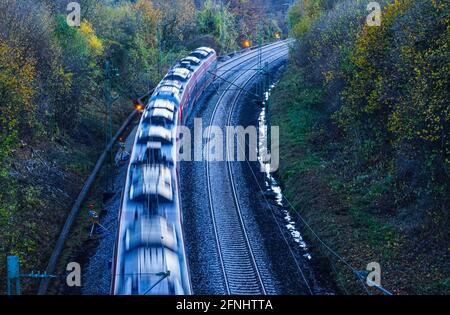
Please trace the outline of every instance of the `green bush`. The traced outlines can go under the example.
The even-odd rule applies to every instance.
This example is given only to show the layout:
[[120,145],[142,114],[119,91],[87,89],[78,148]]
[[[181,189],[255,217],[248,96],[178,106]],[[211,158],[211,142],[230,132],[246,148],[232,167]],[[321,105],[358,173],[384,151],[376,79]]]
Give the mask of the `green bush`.
[[[309,84],[325,90],[326,96],[320,110],[328,117],[326,127],[329,136],[342,142],[343,151],[351,155],[357,171],[363,172],[368,168],[377,168],[379,163],[391,175],[395,175],[398,186],[415,185],[414,191],[434,195],[433,199],[445,203],[448,199],[450,173],[450,117],[448,80],[449,66],[448,60],[449,26],[449,10],[443,1],[413,1],[409,0],[381,1],[384,6],[381,27],[368,27],[365,22],[368,12],[364,1],[350,1],[337,2],[333,7],[334,2],[306,1],[304,12],[298,3],[290,12],[290,23],[294,29],[294,34],[299,39],[292,55],[292,63],[298,71],[304,74],[304,80]],[[307,19],[308,25],[300,35],[295,33],[296,25],[305,25]],[[322,8],[332,5],[328,11]],[[438,207],[439,202],[429,207]],[[401,190],[398,197],[402,198]]]

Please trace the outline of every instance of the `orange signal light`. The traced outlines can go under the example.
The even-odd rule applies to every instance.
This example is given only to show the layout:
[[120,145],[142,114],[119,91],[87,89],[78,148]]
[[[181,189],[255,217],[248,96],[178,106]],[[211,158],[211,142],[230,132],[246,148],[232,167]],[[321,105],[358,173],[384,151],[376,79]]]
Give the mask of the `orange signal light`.
[[140,101],[136,101],[134,106],[135,108],[135,110],[139,111],[143,111],[145,107],[144,106]]
[[245,39],[242,41],[242,45],[244,48],[248,48],[251,47],[252,43],[251,40],[247,39]]

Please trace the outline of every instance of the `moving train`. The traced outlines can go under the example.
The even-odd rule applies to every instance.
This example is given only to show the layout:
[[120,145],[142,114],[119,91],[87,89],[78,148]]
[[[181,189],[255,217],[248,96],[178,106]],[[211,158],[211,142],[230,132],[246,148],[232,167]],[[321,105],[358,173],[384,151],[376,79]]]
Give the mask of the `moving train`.
[[188,265],[184,244],[181,203],[179,185],[177,130],[190,114],[197,100],[214,79],[217,62],[217,54],[212,48],[202,47],[194,51],[171,69],[156,88],[143,112],[136,135],[127,173],[126,182],[122,197],[117,236],[113,260],[111,293],[115,295],[187,295],[192,294]]

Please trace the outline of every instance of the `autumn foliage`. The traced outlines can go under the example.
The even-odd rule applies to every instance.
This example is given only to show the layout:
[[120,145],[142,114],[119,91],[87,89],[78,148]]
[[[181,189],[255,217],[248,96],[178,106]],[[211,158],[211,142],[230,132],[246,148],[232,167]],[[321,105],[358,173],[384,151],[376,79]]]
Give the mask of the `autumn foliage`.
[[[105,144],[106,97],[107,93],[119,98],[112,105],[113,130],[117,128],[132,110],[134,100],[144,95],[159,83],[164,73],[189,51],[200,46],[219,48],[224,35],[225,51],[238,49],[238,34],[255,35],[257,22],[263,6],[255,7],[251,1],[231,1],[225,1],[223,19],[218,2],[186,0],[77,0],[81,8],[81,24],[75,27],[68,24],[67,4],[72,0],[0,0],[0,277],[4,279],[6,254],[19,255],[24,271],[33,268],[44,270],[51,250],[80,185],[91,170]],[[274,16],[264,16],[268,38],[277,24]],[[237,20],[243,21],[240,29],[236,24]]]
[[[412,173],[417,186],[414,193],[420,194],[426,191],[445,204],[449,196],[450,166],[449,75],[448,49],[450,35],[449,12],[443,1],[421,1],[399,0],[386,3],[383,10],[381,27],[369,27],[365,22],[367,14],[366,3],[355,1],[338,2],[332,10],[324,10],[325,1],[306,1],[306,13],[300,16],[295,7],[290,16],[299,20],[293,27],[294,35],[300,39],[293,61],[311,84],[322,86],[327,96],[323,110],[329,115],[329,123],[339,128],[342,142],[350,152],[357,153],[355,162],[358,167],[374,167],[382,162],[388,173],[398,174],[397,180],[406,184],[401,174]],[[310,25],[299,33],[297,25]],[[317,6],[322,6],[323,13],[318,16]]]
[[[448,0],[392,0],[380,1],[382,12],[380,26],[370,26],[366,23],[369,1],[298,0],[289,15],[291,34],[298,39],[292,52],[289,75],[279,88],[287,93],[276,107],[276,121],[280,123],[286,149],[281,148],[285,160],[281,175],[295,204],[315,223],[314,227],[327,235],[334,246],[347,253],[348,259],[384,261],[387,285],[401,293],[449,292],[448,259],[445,263],[443,257],[448,254],[448,237],[450,193],[450,110],[449,58],[450,24]],[[353,276],[340,270],[339,275],[348,286]]]

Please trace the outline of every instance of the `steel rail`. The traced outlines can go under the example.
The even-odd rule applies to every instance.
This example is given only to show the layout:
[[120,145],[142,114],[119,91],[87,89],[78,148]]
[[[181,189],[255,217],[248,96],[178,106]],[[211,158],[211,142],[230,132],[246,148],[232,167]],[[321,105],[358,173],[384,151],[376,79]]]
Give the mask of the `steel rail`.
[[[207,151],[207,156],[206,171],[208,191],[210,210],[213,223],[213,226],[217,249],[219,254],[219,259],[224,277],[226,290],[228,294],[243,293],[249,293],[247,292],[239,292],[234,288],[230,288],[230,281],[225,262],[224,263],[225,258],[222,252],[223,248],[222,248],[218,229],[217,214],[214,208],[214,203],[212,195],[211,181],[209,159],[209,151]],[[238,217],[238,222],[247,251],[250,257],[251,267],[254,271],[256,275],[256,279],[260,288],[260,293],[265,294],[267,293],[257,264],[249,240],[248,235],[243,221],[242,212],[238,200],[236,191],[232,177],[230,178],[232,186],[234,201],[236,208],[236,213]],[[212,114],[210,124],[212,126],[218,110],[228,90],[227,88],[222,94],[217,102]],[[255,71],[255,74],[251,75],[245,83],[247,85],[259,73]],[[252,56],[252,57],[241,62],[234,66],[233,68],[238,66],[245,62],[255,58],[257,56]],[[267,49],[262,54],[266,54],[279,47],[278,46]],[[284,49],[282,52],[278,51],[276,53],[270,54],[269,58],[284,53]],[[270,64],[281,58],[281,56],[270,62]],[[235,82],[240,78],[238,77],[232,81]],[[211,137],[211,129],[208,136]],[[235,97],[235,102],[238,100]],[[247,281],[250,279],[244,279]]]
[[[282,231],[278,222],[274,215],[273,211],[270,211],[273,219],[274,219],[281,234],[289,249],[289,251],[304,282],[310,294],[312,295],[314,294],[305,276],[305,275],[290,246]],[[247,86],[250,80],[243,85],[242,89],[240,89],[233,102],[230,111],[227,122],[227,125],[230,126],[234,109],[237,104],[240,97],[244,91],[245,87]],[[252,175],[256,182],[260,191],[264,193],[253,170],[251,168],[249,160],[246,157],[246,162],[248,165],[252,174]],[[230,159],[228,159],[228,165],[229,175],[234,189],[235,191],[234,178],[231,170],[232,166]],[[271,210],[271,207],[267,199],[267,198],[263,195],[266,203]],[[245,148],[240,147],[239,149],[245,154]],[[239,142],[237,145],[239,146]]]

